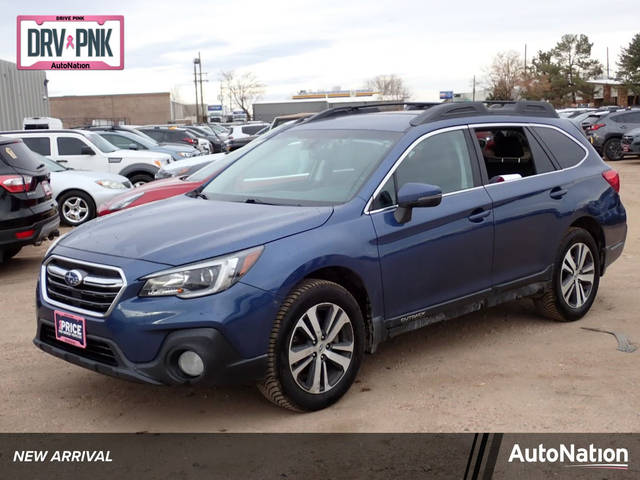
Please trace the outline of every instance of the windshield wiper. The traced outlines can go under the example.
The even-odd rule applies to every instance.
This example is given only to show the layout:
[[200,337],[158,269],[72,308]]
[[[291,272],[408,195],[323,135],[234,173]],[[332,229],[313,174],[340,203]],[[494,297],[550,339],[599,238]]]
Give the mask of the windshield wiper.
[[244,202],[244,203],[255,204],[272,205],[276,205],[275,203],[271,203],[267,202],[254,198],[247,198]]

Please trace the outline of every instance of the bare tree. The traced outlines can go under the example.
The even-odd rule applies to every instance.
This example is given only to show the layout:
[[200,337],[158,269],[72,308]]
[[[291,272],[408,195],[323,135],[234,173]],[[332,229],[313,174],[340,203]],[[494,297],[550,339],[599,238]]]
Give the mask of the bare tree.
[[489,100],[514,100],[517,95],[517,90],[516,88],[521,80],[522,69],[522,61],[519,54],[514,51],[507,51],[505,52],[500,52],[495,56],[487,74],[487,79],[488,87],[490,91]]
[[250,120],[252,117],[250,110],[251,105],[263,95],[264,91],[265,85],[261,83],[253,73],[249,72],[238,75],[233,71],[229,71],[222,71],[220,74],[220,79],[223,85],[232,102],[245,112],[245,113]]
[[390,100],[403,101],[407,99],[411,96],[410,90],[405,85],[402,79],[395,75],[391,74],[392,75],[379,75],[374,78],[367,81],[366,83],[366,87],[378,93],[382,100]]

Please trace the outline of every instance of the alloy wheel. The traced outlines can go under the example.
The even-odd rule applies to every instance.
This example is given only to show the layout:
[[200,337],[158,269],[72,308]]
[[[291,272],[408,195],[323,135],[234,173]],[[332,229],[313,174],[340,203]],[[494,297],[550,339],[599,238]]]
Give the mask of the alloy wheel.
[[305,391],[312,394],[324,394],[336,386],[344,376],[352,362],[354,353],[354,335],[353,326],[349,317],[343,309],[334,303],[322,303],[309,308],[298,320],[293,330],[288,349],[288,360],[290,371],[297,385]]
[[568,250],[563,260],[560,277],[561,292],[566,303],[572,308],[581,308],[588,300],[592,291],[595,278],[595,268],[593,256],[588,246],[583,243],[575,243]]
[[81,223],[86,220],[89,214],[89,207],[84,199],[74,196],[66,199],[62,205],[62,213],[66,221],[74,225]]

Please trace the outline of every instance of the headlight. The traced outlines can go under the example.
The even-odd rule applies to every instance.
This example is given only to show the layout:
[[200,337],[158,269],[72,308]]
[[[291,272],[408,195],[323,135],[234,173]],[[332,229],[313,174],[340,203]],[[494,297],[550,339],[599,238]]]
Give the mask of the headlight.
[[265,247],[260,246],[246,250],[199,263],[162,271],[141,278],[147,281],[139,293],[139,297],[170,296],[176,296],[182,298],[190,298],[213,294],[228,289],[247,273],[258,259]]
[[98,180],[94,183],[96,183],[105,188],[114,189],[123,189],[127,188],[126,185],[120,182],[104,179],[106,180]]
[[187,152],[178,152],[178,155],[184,158],[184,157],[188,157],[191,155]]
[[136,200],[143,196],[145,192],[139,192],[139,193],[129,196],[109,206],[109,210],[112,211],[120,210],[127,207]]

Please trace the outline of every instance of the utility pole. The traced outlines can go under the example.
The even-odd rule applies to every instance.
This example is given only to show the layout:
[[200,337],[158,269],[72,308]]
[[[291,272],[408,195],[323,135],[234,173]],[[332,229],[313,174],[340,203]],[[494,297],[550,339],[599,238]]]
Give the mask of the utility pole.
[[474,74],[473,79],[473,84],[472,97],[472,101],[475,101],[476,99],[476,77]]
[[200,99],[201,103],[202,121],[206,123],[205,116],[205,111],[203,93],[203,87],[202,82],[203,84],[202,75],[202,65],[200,53],[199,51],[198,56],[198,61],[200,73]]
[[198,99],[198,92],[197,75],[196,64],[200,63],[199,62],[199,58],[195,58],[193,61],[194,67],[194,76],[195,96],[196,118],[196,124],[200,115]]
[[607,75],[607,79],[611,78],[610,77],[609,60],[609,49],[607,46],[606,51],[606,55]]
[[527,65],[527,44],[525,44],[524,49],[524,72],[526,75]]

